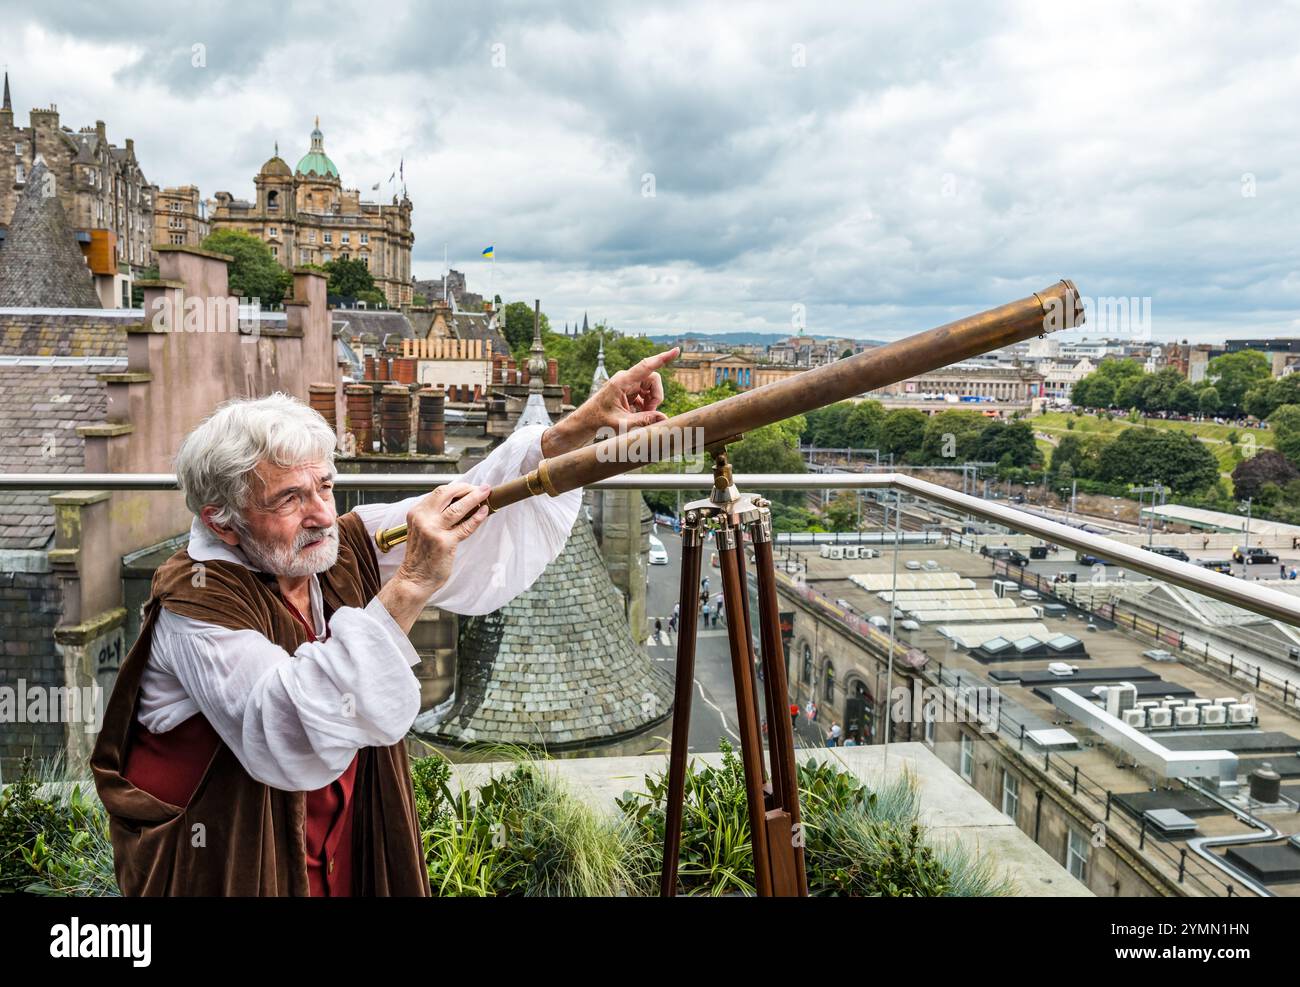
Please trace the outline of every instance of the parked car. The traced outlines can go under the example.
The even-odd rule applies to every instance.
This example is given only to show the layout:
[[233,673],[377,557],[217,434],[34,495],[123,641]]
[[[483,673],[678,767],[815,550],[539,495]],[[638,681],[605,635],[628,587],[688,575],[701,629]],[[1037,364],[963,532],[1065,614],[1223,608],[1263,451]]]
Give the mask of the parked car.
[[986,545],[981,553],[992,559],[1022,566],[1027,564],[1029,560],[1027,556],[1017,550],[1004,546],[990,548]]
[[909,570],[921,570],[921,563],[916,560],[907,560],[905,563],[905,568]]
[[1141,546],[1143,549],[1162,556],[1186,562],[1190,561],[1190,557],[1182,550],[1173,546],[1149,545]]
[[1259,564],[1279,564],[1279,560],[1277,555],[1261,547],[1236,547],[1233,551],[1232,560],[1248,565]]
[[1232,562],[1226,559],[1196,559],[1195,564],[1201,567],[1225,574],[1229,575],[1233,575]]
[[669,563],[668,555],[664,543],[658,538],[652,535],[649,537],[649,564],[654,565],[665,565]]
[[1090,553],[1082,553],[1076,553],[1076,561],[1080,564],[1090,566],[1100,564],[1112,564],[1107,560],[1099,556],[1094,555]]
[[923,568],[928,571],[936,571],[940,569],[939,563],[935,560],[925,560],[923,564]]
[[887,629],[889,625],[889,621],[885,618],[879,615],[876,615],[869,617],[868,622],[874,627],[878,629]]
[[897,625],[902,629],[908,631],[916,631],[920,629],[919,623],[913,619],[904,619]]

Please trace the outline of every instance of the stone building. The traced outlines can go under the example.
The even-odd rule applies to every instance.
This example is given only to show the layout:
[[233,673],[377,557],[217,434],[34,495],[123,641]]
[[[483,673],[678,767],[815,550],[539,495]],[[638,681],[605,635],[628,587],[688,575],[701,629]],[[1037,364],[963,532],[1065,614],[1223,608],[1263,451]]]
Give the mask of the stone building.
[[15,125],[7,72],[0,112],[0,232],[8,228],[21,193],[26,186],[39,156],[49,169],[44,192],[57,195],[96,275],[121,278],[118,289],[153,263],[154,205],[157,190],[144,176],[135,155],[133,140],[128,138],[120,148],[109,142],[104,121],[77,131],[61,125],[57,106],[31,109],[28,127]]
[[673,364],[676,380],[691,393],[700,393],[727,380],[734,384],[739,390],[744,391],[799,374],[808,368],[788,364],[779,366],[759,362],[750,357],[732,353],[700,352],[681,355]]
[[163,188],[156,195],[154,242],[175,245],[200,246],[211,230],[207,215],[207,203],[203,200],[197,187],[191,185],[174,188]]
[[[112,307],[114,278],[94,278],[66,217],[59,197],[42,195],[42,187],[48,173],[42,160],[38,157],[28,185],[23,191],[15,208],[4,241],[0,243],[0,307],[40,307],[57,306],[78,309]],[[95,281],[100,281],[109,296],[109,306],[102,306]]]
[[236,199],[228,192],[217,192],[209,217],[213,230],[237,229],[265,241],[277,261],[284,267],[309,264],[323,265],[333,260],[354,259],[364,263],[391,307],[408,306],[412,303],[411,251],[414,239],[411,226],[412,202],[404,193],[387,204],[362,201],[359,190],[343,188],[338,168],[325,152],[318,118],[310,137],[310,148],[293,170],[276,152],[255,175],[255,201]]

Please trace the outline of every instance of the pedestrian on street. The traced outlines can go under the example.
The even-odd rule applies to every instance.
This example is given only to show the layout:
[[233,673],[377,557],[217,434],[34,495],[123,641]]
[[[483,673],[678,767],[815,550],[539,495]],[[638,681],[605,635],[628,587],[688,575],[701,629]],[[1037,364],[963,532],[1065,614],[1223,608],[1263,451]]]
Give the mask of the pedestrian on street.
[[702,589],[706,594],[709,587],[709,578],[706,574],[702,579],[701,583]]
[[662,634],[663,628],[662,620],[656,616],[654,626],[655,643],[659,642]]
[[715,619],[723,617],[723,594],[720,591],[714,598]]
[[831,746],[839,746],[842,734],[842,728],[837,722],[832,724],[830,734],[832,741]]
[[1279,579],[1287,579],[1287,572],[1285,564],[1279,564],[1280,574]]
[[702,606],[702,617],[705,628],[709,626],[710,608],[706,598],[706,600]]
[[796,727],[797,725],[799,710],[797,703],[792,703],[789,707],[792,723],[792,727]]

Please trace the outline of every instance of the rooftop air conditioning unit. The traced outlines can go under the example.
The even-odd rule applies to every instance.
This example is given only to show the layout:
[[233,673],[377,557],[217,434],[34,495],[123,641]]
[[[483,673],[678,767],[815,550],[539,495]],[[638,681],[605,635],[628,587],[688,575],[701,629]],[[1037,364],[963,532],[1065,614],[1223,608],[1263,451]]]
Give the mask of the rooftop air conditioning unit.
[[1187,700],[1185,705],[1199,707],[1211,704],[1211,700],[1206,698],[1196,697]]
[[860,550],[858,546],[844,546],[844,559],[857,560],[860,556]]
[[1188,726],[1195,726],[1199,724],[1200,718],[1198,707],[1188,706],[1181,706],[1175,710],[1175,719],[1176,725],[1181,727]]
[[1105,699],[1106,710],[1110,715],[1119,718],[1124,711],[1134,708],[1136,702],[1137,688],[1131,683],[1125,682],[1107,687]]
[[1061,662],[1050,662],[1047,671],[1054,676],[1067,676],[1072,675],[1077,670],[1077,666],[1073,666],[1067,663]]
[[1158,707],[1148,710],[1148,725],[1150,729],[1166,728],[1171,725],[1172,716],[1170,708],[1164,707]]
[[1252,722],[1254,718],[1254,708],[1251,704],[1243,703],[1234,703],[1227,707],[1229,722],[1233,724],[1247,724]]
[[1225,724],[1226,718],[1226,707],[1219,705],[1207,705],[1200,708],[1201,724],[1208,726],[1220,726]]
[[1124,711],[1122,717],[1124,723],[1128,726],[1139,729],[1145,728],[1146,724],[1147,712],[1145,708],[1132,708]]
[[827,558],[834,560],[841,560],[844,556],[844,550],[842,546],[828,546],[828,553]]
[[1238,697],[1219,697],[1214,700],[1214,704],[1228,707],[1239,702]]
[[1161,701],[1161,705],[1166,708],[1171,708],[1184,705],[1183,699],[1178,698],[1166,697]]

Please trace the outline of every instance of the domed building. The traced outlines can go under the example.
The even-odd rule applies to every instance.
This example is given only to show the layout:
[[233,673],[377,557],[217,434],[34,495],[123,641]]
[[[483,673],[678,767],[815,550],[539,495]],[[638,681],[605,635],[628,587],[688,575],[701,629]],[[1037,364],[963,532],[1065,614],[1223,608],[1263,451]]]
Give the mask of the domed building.
[[239,229],[265,241],[278,262],[287,269],[306,264],[322,265],[337,259],[357,259],[366,265],[391,306],[410,305],[413,294],[410,263],[413,240],[411,225],[412,204],[404,190],[389,203],[362,202],[359,189],[344,189],[338,168],[325,150],[325,141],[318,117],[310,134],[309,148],[292,170],[277,149],[254,177],[255,201],[237,199],[227,192],[217,192],[211,218],[212,229]]

